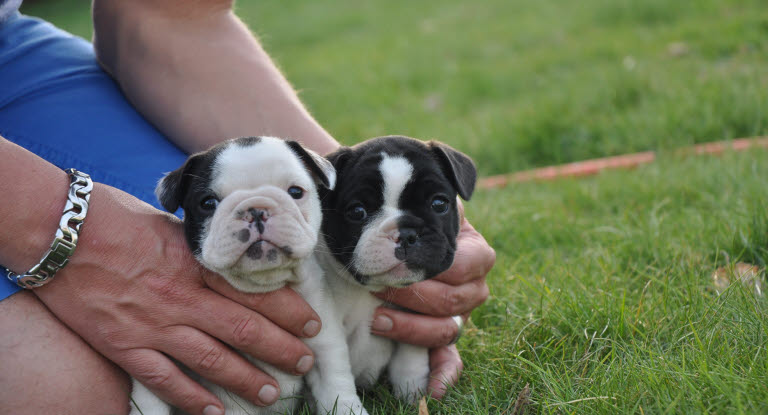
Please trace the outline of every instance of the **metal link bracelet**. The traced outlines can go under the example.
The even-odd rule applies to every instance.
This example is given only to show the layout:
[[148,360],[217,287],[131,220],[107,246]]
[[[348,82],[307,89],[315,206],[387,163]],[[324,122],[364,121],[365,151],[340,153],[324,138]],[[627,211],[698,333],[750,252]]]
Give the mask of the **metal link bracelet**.
[[67,199],[55,238],[49,250],[40,262],[24,274],[17,274],[8,269],[8,278],[22,288],[29,289],[39,287],[51,281],[57,271],[67,264],[70,256],[74,253],[80,229],[87,213],[91,190],[93,189],[93,183],[89,175],[69,168],[66,172],[69,176],[71,181]]

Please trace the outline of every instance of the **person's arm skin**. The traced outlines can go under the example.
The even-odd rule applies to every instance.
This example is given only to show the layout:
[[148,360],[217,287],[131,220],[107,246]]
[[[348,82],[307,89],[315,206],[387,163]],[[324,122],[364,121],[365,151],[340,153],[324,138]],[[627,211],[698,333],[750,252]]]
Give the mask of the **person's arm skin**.
[[[181,147],[189,151],[201,150],[222,139],[246,135],[268,135],[297,139],[320,154],[326,154],[340,146],[311,116],[301,103],[296,94],[251,33],[233,13],[231,0],[134,0],[130,1],[94,0],[95,48],[101,63],[116,79],[128,97],[140,112]],[[443,396],[445,380],[454,383],[463,365],[454,346],[445,346],[456,333],[455,323],[447,316],[467,314],[489,296],[484,276],[494,263],[495,253],[465,219],[460,232],[456,259],[451,269],[434,280],[389,294],[393,301],[431,316],[382,310],[393,322],[391,330],[375,333],[410,343],[433,347],[431,355],[433,397]],[[420,291],[418,297],[411,294],[414,290]]]
[[[296,336],[315,335],[320,327],[318,317],[298,295],[288,288],[264,295],[248,295],[234,291],[224,280],[199,266],[186,245],[180,220],[116,189],[96,183],[91,194],[89,210],[80,232],[76,252],[50,283],[32,291],[55,315],[96,349],[169,402],[191,413],[200,414],[210,405],[224,409],[216,397],[182,373],[169,357],[182,362],[192,370],[261,406],[275,401],[278,388],[276,381],[253,366],[222,341],[293,374],[305,373],[310,367],[297,367],[299,359],[312,353]],[[0,217],[14,219],[4,221],[0,238],[0,263],[17,272],[26,271],[40,259],[50,246],[61,215],[69,184],[68,176],[56,167],[0,137],[0,194],[8,195],[14,203],[0,203]]]
[[93,4],[94,40],[97,56],[102,66],[116,78],[128,98],[141,113],[179,146],[189,152],[200,151],[223,139],[259,134],[298,140],[320,154],[326,154],[336,149],[339,145],[312,117],[299,100],[295,92],[248,29],[232,12],[232,0],[133,0],[129,1],[95,0]]

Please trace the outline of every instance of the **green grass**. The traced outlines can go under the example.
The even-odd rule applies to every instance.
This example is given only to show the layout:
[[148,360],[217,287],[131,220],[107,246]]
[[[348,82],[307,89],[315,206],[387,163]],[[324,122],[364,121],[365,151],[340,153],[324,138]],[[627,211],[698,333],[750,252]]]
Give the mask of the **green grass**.
[[[588,179],[514,185],[503,190],[480,191],[467,206],[468,215],[498,252],[497,265],[488,277],[493,297],[476,312],[459,346],[467,366],[460,384],[441,401],[428,403],[432,414],[508,414],[524,385],[531,385],[530,413],[768,413],[768,300],[736,284],[718,297],[709,278],[715,268],[741,260],[765,267],[768,257],[768,151],[758,150],[726,156],[680,159],[663,151],[687,144],[767,133],[768,112],[768,11],[759,0],[643,0],[525,1],[519,0],[388,2],[248,2],[240,0],[237,11],[257,31],[319,120],[341,141],[351,143],[370,136],[394,133],[445,140],[473,156],[484,174],[649,149],[662,150],[660,162],[631,171],[612,172]],[[91,36],[86,2],[70,1],[27,3],[24,11],[45,17],[85,37]],[[383,387],[365,395],[366,406],[381,414],[414,414],[416,410],[398,404]]]
[[[256,31],[318,119],[340,141],[350,143],[374,136],[396,133],[445,141],[473,155],[483,174],[500,173],[532,167],[641,150],[657,149],[765,133],[768,129],[768,11],[761,0],[590,0],[578,1],[486,0],[482,2],[446,1],[378,1],[337,0],[333,2],[268,1],[237,3],[239,15]],[[78,0],[33,2],[23,11],[45,17],[76,34],[91,37],[88,3]],[[683,43],[676,53],[674,43]]]
[[[713,290],[711,275],[714,269],[727,263],[725,258],[763,264],[768,256],[767,151],[755,151],[721,158],[671,159],[633,171],[609,173],[589,180],[519,185],[503,191],[483,192],[469,204],[468,212],[500,255],[497,265],[489,277],[494,298],[472,316],[477,330],[460,344],[469,370],[458,391],[447,399],[445,413],[498,413],[529,382],[536,413],[765,413],[768,409],[768,352],[768,302],[736,284],[720,297]],[[570,404],[563,403],[596,397],[607,397]]]

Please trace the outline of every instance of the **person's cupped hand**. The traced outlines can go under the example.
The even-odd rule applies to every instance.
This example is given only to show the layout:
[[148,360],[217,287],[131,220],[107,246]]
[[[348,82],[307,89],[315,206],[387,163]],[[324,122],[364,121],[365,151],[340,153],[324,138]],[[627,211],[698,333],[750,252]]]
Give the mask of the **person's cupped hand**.
[[429,393],[433,398],[440,399],[445,394],[447,387],[456,383],[464,365],[453,342],[458,334],[458,327],[452,317],[461,315],[465,322],[471,312],[488,298],[489,292],[485,277],[495,262],[495,252],[480,233],[464,217],[463,206],[459,204],[461,222],[454,262],[449,269],[432,279],[420,282],[405,288],[389,289],[376,294],[379,298],[421,314],[381,307],[375,313],[372,328],[374,334],[390,338],[402,342],[430,348],[430,372]]
[[258,405],[271,405],[279,396],[279,386],[276,381],[255,367],[228,345],[287,372],[299,375],[307,372],[313,364],[313,352],[297,337],[312,337],[320,331],[321,324],[318,316],[300,296],[288,288],[265,294],[246,294],[235,290],[220,277],[202,268],[186,246],[180,221],[114,188],[97,184],[92,194],[90,210],[82,229],[76,252],[52,282],[34,291],[53,313],[97,350],[166,401],[190,413],[201,414],[210,404],[223,410],[221,401],[181,371],[174,361],[179,362],[203,377]]

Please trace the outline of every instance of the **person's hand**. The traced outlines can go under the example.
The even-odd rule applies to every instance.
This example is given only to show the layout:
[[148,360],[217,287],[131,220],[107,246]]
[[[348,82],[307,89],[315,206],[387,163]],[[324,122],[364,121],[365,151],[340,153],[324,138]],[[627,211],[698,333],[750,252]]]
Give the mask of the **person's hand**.
[[83,225],[76,252],[52,282],[33,291],[55,315],[87,341],[92,346],[166,401],[190,413],[199,414],[212,405],[224,411],[221,402],[211,393],[185,375],[175,364],[174,359],[211,381],[258,405],[272,404],[279,397],[279,386],[276,381],[259,370],[226,344],[290,373],[299,375],[307,372],[314,362],[311,350],[295,336],[314,336],[320,329],[320,318],[296,293],[287,288],[266,294],[246,294],[236,291],[220,277],[203,269],[192,256],[184,240],[183,231],[179,221],[115,189],[97,184],[93,191],[89,213]]
[[463,215],[463,206],[459,204],[461,223],[454,262],[450,268],[433,279],[414,284],[405,288],[391,289],[375,294],[380,298],[422,314],[418,314],[381,307],[375,312],[372,333],[402,342],[431,348],[430,353],[430,378],[429,389],[432,397],[438,399],[442,397],[447,386],[455,383],[463,367],[462,362],[456,349],[451,343],[458,335],[458,327],[451,317],[461,315],[465,321],[473,309],[480,305],[487,299],[489,292],[485,277],[495,263],[495,253],[480,233],[476,231]]

